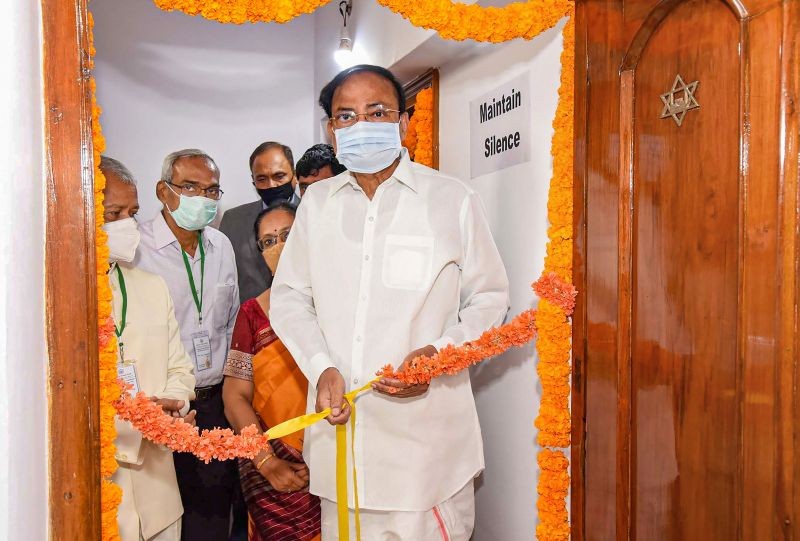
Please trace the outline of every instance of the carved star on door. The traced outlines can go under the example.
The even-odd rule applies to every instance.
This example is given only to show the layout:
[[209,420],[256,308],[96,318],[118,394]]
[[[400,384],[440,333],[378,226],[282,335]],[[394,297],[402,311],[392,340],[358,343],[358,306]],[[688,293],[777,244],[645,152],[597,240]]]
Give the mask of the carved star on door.
[[694,94],[699,84],[699,80],[686,84],[679,73],[676,77],[671,90],[659,96],[664,104],[660,118],[665,118],[672,117],[678,126],[681,127],[685,114],[689,111],[701,107],[695,98]]

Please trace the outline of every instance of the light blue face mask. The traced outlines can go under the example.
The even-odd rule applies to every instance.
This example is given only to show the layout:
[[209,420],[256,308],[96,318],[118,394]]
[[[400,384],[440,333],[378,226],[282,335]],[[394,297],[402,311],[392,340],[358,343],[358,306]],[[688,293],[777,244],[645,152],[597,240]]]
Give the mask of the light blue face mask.
[[178,226],[187,230],[193,231],[202,229],[210,224],[216,216],[218,207],[218,202],[209,198],[201,196],[189,197],[185,195],[176,193],[168,183],[166,184],[172,192],[179,196],[180,199],[178,207],[174,210],[165,205]]
[[378,172],[389,167],[400,154],[401,150],[401,141],[399,127],[399,123],[387,122],[376,122],[360,121],[351,126],[335,130],[337,158],[347,169],[353,172],[370,174]]

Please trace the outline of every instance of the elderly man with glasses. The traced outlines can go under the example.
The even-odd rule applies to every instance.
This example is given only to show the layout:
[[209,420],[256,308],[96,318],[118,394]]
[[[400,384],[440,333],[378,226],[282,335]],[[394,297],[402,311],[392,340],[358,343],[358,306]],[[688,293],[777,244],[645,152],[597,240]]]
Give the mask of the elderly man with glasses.
[[[109,277],[112,293],[113,313],[118,345],[118,376],[132,386],[131,392],[142,392],[154,399],[174,417],[185,416],[194,395],[195,381],[192,364],[181,343],[172,303],[166,284],[162,278],[131,265],[141,240],[135,217],[139,209],[136,181],[130,172],[120,161],[102,155],[99,167],[107,180],[103,193],[104,224],[109,252]],[[122,490],[122,498],[117,516],[121,541],[179,541],[183,511],[171,450],[146,440],[130,423],[116,419],[115,455],[119,466],[112,479]],[[190,412],[184,419],[192,423],[195,413]]]
[[[210,225],[216,216],[219,200],[223,193],[219,184],[220,172],[214,160],[200,149],[186,149],[168,154],[163,163],[161,177],[156,187],[156,195],[163,205],[162,211],[152,220],[140,225],[141,241],[135,264],[140,268],[161,276],[166,282],[173,301],[183,346],[193,362],[196,379],[195,398],[190,407],[197,411],[196,422],[200,429],[229,426],[223,412],[222,391],[223,370],[239,305],[237,275],[233,249],[227,237]],[[184,511],[182,539],[194,541],[221,541],[228,540],[232,497],[237,481],[235,466],[232,461],[205,464],[188,453],[174,453],[174,460]]]
[[[385,363],[399,366],[418,355],[431,355],[447,345],[465,343],[503,321],[509,306],[507,277],[477,193],[464,183],[412,162],[400,144],[408,125],[403,88],[390,72],[377,66],[361,65],[340,72],[320,93],[320,103],[329,118],[329,131],[339,160],[349,171],[308,188],[282,255],[272,287],[269,320],[309,381],[308,406],[319,411],[331,407],[330,424],[344,424],[351,415],[343,394],[369,383]],[[438,378],[429,385],[408,385],[386,378],[371,384],[374,391],[361,397],[353,445],[358,482],[362,539],[390,539],[414,541],[469,540],[473,528],[474,512],[473,478],[484,468],[482,441],[469,375],[467,371]],[[321,497],[322,539],[337,539],[335,439],[332,427],[316,424],[306,431],[305,454],[310,470],[310,492]]]

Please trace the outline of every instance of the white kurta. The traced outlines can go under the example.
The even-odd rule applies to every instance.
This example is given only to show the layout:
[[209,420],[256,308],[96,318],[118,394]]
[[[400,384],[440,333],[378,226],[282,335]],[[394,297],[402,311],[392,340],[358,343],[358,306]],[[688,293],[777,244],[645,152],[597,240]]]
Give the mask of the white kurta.
[[[149,396],[185,400],[185,411],[194,395],[195,381],[192,364],[183,347],[168,288],[160,277],[136,268],[121,265],[127,291],[127,321],[122,336],[126,361],[132,362],[135,367],[140,390]],[[123,499],[118,518],[122,540],[137,541],[141,538],[149,539],[172,525],[181,518],[183,511],[171,451],[146,440],[128,423],[116,419],[116,457],[120,467],[112,479],[123,487]],[[112,270],[109,275],[112,289],[114,319],[118,326],[121,320],[122,298],[116,271]]]
[[[380,185],[371,201],[348,172],[310,186],[303,199],[272,285],[270,321],[310,382],[308,406],[313,411],[319,375],[333,365],[342,373],[349,390],[366,384],[385,363],[398,366],[410,351],[430,344],[437,347],[469,340],[503,321],[509,305],[507,276],[477,194],[462,182],[410,161],[405,152],[394,175]],[[467,372],[435,380],[426,395],[412,399],[392,398],[371,392],[357,401],[358,410],[355,448],[360,506],[372,510],[427,511],[455,494],[484,467],[482,440],[469,377]],[[311,471],[311,492],[329,500],[335,500],[335,430],[325,422],[307,429],[304,452]]]

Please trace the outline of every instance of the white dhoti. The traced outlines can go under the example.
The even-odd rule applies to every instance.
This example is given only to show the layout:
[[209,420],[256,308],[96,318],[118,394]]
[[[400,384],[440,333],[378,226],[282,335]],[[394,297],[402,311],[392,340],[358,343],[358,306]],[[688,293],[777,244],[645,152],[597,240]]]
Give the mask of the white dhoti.
[[[381,511],[360,509],[361,541],[468,541],[472,534],[475,516],[473,480],[471,480],[460,491],[447,500],[427,511]],[[331,541],[338,540],[338,519],[336,502],[321,498],[322,522],[322,541]],[[355,515],[352,508],[349,512],[350,532],[350,539],[355,541]]]

